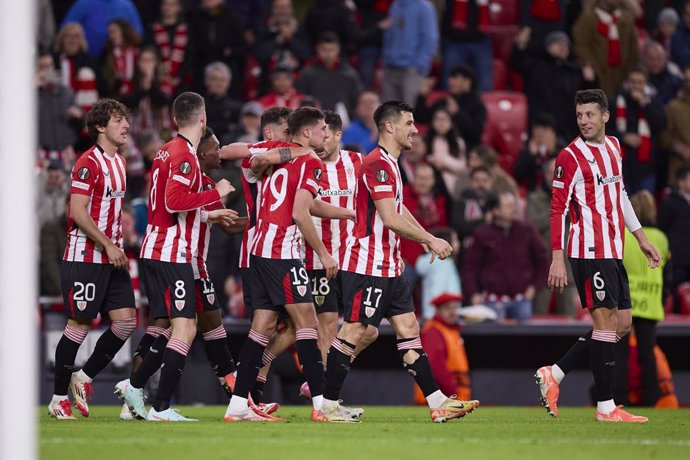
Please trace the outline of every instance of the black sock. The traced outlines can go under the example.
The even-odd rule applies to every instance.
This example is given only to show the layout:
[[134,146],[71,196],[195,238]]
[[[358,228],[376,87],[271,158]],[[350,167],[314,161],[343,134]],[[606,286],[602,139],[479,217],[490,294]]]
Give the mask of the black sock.
[[152,375],[160,368],[163,361],[164,354],[169,338],[169,334],[162,334],[154,340],[150,347],[149,351],[146,355],[143,361],[134,374],[131,376],[130,381],[131,385],[135,388],[144,388],[144,387]]
[[584,362],[590,357],[590,346],[592,334],[592,329],[585,334],[578,338],[578,339],[573,345],[556,363],[562,371],[566,374],[577,367]]
[[259,375],[251,389],[251,395],[253,400],[256,404],[263,402],[264,392],[266,383],[266,379]]
[[616,353],[615,352],[615,332],[611,331],[593,331],[590,349],[590,359],[595,385],[595,396],[597,401],[605,401],[613,399],[613,380],[615,368]]
[[141,339],[134,353],[133,352],[133,357],[138,356],[144,359],[148,353],[150,348],[157,337],[156,337],[147,333],[146,332]]
[[324,372],[322,356],[318,346],[318,341],[317,330],[312,328],[305,328],[296,331],[296,345],[298,356],[312,396],[319,396],[324,394]]
[[158,391],[152,407],[158,412],[163,411],[169,408],[172,396],[177,386],[185,365],[186,357],[190,348],[185,342],[173,338],[168,341],[168,343],[163,354],[163,364]]
[[222,325],[211,331],[202,334],[205,348],[207,356],[212,368],[218,377],[224,377],[237,369],[228,347],[226,331]]
[[243,346],[238,359],[239,363],[238,368],[237,377],[233,394],[243,398],[248,398],[251,386],[255,383],[256,378],[262,366],[262,356],[270,338],[253,330],[250,330],[249,335]]
[[85,364],[82,369],[86,375],[93,379],[111,362],[117,352],[121,349],[125,342],[125,341],[116,336],[111,329],[107,329],[100,337],[91,355]]
[[350,368],[352,358],[355,347],[356,346],[342,339],[335,337],[327,354],[327,364],[325,376],[325,390],[324,397],[332,401],[337,401],[339,398],[339,394]]
[[[403,362],[403,365],[409,374],[413,376],[425,397],[440,389],[439,388],[433,377],[433,375],[428,357],[422,348],[421,339],[419,336],[414,338],[402,339],[397,339],[397,348],[400,356]],[[411,351],[418,355],[415,361],[410,364],[405,362],[404,356]]]
[[88,332],[66,326],[55,352],[55,370],[54,395],[67,395],[72,372],[74,372],[74,362],[80,346]]

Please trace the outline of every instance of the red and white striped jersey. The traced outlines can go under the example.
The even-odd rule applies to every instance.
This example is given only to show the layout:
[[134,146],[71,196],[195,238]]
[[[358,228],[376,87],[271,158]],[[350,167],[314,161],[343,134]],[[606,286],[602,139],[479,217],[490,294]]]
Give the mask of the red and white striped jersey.
[[633,232],[641,227],[629,200],[623,184],[621,151],[618,139],[612,136],[606,136],[604,144],[597,144],[585,141],[579,137],[559,153],[556,162],[552,186],[551,227],[551,242],[552,250],[565,249],[564,230],[566,213],[569,212],[571,221],[566,254],[570,258],[592,259],[623,259],[624,226]]
[[364,158],[358,178],[355,207],[356,219],[353,239],[348,243],[344,258],[343,270],[365,275],[390,278],[401,276],[403,269],[403,265],[400,253],[400,238],[396,233],[385,227],[373,201],[393,197],[397,213],[403,215],[403,187],[397,160],[385,151],[382,147],[378,146]]
[[[364,157],[359,153],[345,150],[341,150],[338,160],[334,162],[324,162],[324,173],[321,179],[321,189],[317,198],[334,206],[355,210],[355,195],[357,187],[357,179]],[[325,219],[313,217],[313,221],[320,239],[324,244],[327,250],[335,259],[338,263],[339,267],[343,266],[347,243],[353,236],[355,223],[349,220]],[[310,270],[323,268],[319,257],[311,246],[305,242],[305,269]]]
[[[200,227],[200,236],[198,240],[198,249],[196,253],[196,262],[193,266],[193,270],[195,279],[200,279],[208,277],[206,262],[210,240],[210,236],[212,223],[202,220]],[[212,178],[211,178],[202,172],[202,189],[206,191],[215,189],[215,183]],[[224,204],[220,199],[204,207],[205,212],[224,208]]]
[[249,145],[250,156],[242,160],[242,182],[245,201],[247,209],[248,223],[243,236],[240,249],[239,268],[249,268],[250,262],[250,252],[255,234],[258,211],[255,204],[261,201],[261,184],[265,177],[257,178],[254,174],[251,168],[251,158],[255,155],[267,152],[269,150],[281,147],[299,147],[298,144],[279,141],[266,141]]
[[192,263],[198,250],[200,234],[200,225],[204,214],[201,208],[221,199],[216,189],[202,191],[202,177],[194,146],[180,134],[163,146],[154,159],[151,171],[151,186],[148,205],[148,224],[141,250],[140,258],[176,263]]
[[[111,239],[116,246],[123,249],[122,230],[122,210],[126,189],[126,163],[123,157],[118,154],[111,156],[104,152],[99,146],[95,145],[81,156],[77,161],[72,171],[71,193],[89,196],[88,212],[98,229]],[[106,253],[73,222],[70,211],[68,218],[68,239],[63,259],[67,261],[106,264],[110,263]]]
[[304,156],[275,166],[272,171],[261,180],[261,199],[259,203],[256,231],[251,249],[251,254],[265,258],[278,259],[301,259],[300,250],[302,236],[292,216],[295,196],[299,189],[308,190],[314,197],[318,196],[323,172],[323,165],[321,161],[310,156]]

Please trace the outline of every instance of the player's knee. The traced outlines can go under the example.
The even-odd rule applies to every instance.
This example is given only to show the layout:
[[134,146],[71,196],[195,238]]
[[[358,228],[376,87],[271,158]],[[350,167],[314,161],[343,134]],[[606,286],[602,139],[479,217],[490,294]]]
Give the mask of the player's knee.
[[76,319],[68,319],[67,324],[69,328],[88,332],[89,331],[92,320],[90,319],[78,318]]
[[136,318],[128,318],[130,319],[114,320],[111,325],[111,331],[119,338],[125,342],[132,334],[136,328],[137,323]]
[[362,338],[363,345],[367,346],[376,341],[379,335],[379,332],[377,328],[372,326],[368,326]]
[[204,312],[197,315],[198,319],[197,324],[199,331],[203,333],[211,331],[217,328],[222,325],[222,319],[220,314],[220,310],[213,310],[215,311]]
[[347,323],[346,321],[338,334],[338,337],[347,341],[348,342],[356,345],[361,341],[367,328],[367,326],[361,323]]

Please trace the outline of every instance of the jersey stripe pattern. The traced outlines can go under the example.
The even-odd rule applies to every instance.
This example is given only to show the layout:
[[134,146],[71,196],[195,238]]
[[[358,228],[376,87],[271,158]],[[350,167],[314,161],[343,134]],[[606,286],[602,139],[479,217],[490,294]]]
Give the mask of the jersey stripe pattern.
[[[324,162],[324,172],[321,182],[322,187],[317,198],[334,206],[354,210],[358,174],[362,164],[363,157],[360,153],[341,150],[338,160],[334,162]],[[324,244],[327,250],[338,262],[339,267],[343,267],[348,240],[353,239],[354,222],[347,220],[325,219],[313,217],[313,221],[320,239]],[[313,248],[305,241],[305,266],[306,270],[323,269],[321,262]]]
[[300,259],[301,243],[302,236],[292,216],[295,196],[297,191],[301,189],[310,192],[314,197],[318,196],[323,172],[323,165],[321,161],[310,156],[305,156],[274,166],[273,170],[261,180],[261,200],[259,206],[257,223],[251,253],[256,256],[273,259]]
[[214,189],[203,191],[201,173],[195,149],[189,141],[179,135],[162,147],[154,159],[151,171],[151,189],[149,193],[148,223],[140,254],[140,258],[176,263],[191,263],[195,258],[198,250],[203,213],[201,208],[221,199],[218,191]]
[[[98,146],[94,146],[79,158],[72,171],[71,184],[71,193],[88,196],[89,200],[87,210],[95,225],[119,248],[123,249],[122,228],[122,210],[126,189],[126,166],[124,158],[118,154],[112,157],[107,154]],[[106,264],[111,263],[104,251],[79,228],[73,221],[70,213],[68,217],[68,239],[63,258],[66,261]]]
[[359,174],[356,196],[356,218],[354,234],[346,249],[342,269],[364,275],[390,278],[401,276],[403,269],[403,265],[400,253],[400,237],[385,226],[375,206],[374,201],[387,198],[394,198],[396,212],[403,215],[402,190],[402,183],[397,160],[388,153],[379,145],[365,157]]
[[569,213],[571,222],[566,253],[568,257],[584,259],[623,259],[624,227],[634,228],[639,225],[633,212],[623,183],[621,150],[618,139],[606,135],[604,144],[597,144],[585,141],[579,137],[559,153],[556,162],[552,186],[551,229],[551,245],[553,250],[565,249],[564,233],[567,213]]
[[[202,220],[199,231],[200,232],[200,236],[198,240],[198,249],[196,253],[196,261],[193,265],[193,270],[195,279],[208,278],[208,273],[206,263],[210,241],[212,223]],[[203,173],[202,174],[202,187],[204,191],[213,190],[216,184],[210,177]],[[223,202],[219,200],[208,205],[203,210],[208,211],[224,208]]]
[[267,152],[269,150],[281,147],[295,147],[299,146],[298,144],[282,142],[283,141],[265,141],[254,144],[250,144],[248,148],[250,156],[242,160],[242,185],[247,209],[248,223],[243,236],[240,249],[239,268],[249,268],[250,264],[250,252],[255,234],[258,211],[255,204],[261,201],[261,184],[265,177],[257,178],[254,174],[251,168],[251,160],[253,156]]

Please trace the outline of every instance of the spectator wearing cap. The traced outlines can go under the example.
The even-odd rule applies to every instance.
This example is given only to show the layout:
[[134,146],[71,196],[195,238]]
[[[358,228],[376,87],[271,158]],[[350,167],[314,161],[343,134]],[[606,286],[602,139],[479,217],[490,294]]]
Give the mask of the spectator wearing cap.
[[457,256],[460,251],[460,242],[456,232],[452,229],[447,227],[438,227],[430,232],[436,237],[443,239],[449,243],[454,249],[453,256],[442,260],[436,259],[431,263],[433,254],[429,252],[421,254],[417,259],[415,266],[416,271],[421,280],[422,292],[422,316],[426,319],[430,319],[435,313],[432,302],[432,299],[444,293],[449,293],[460,296],[462,293],[460,276],[457,267]]
[[230,135],[227,142],[220,142],[223,144],[234,142],[243,142],[251,144],[259,142],[261,139],[261,115],[263,111],[261,104],[255,101],[251,101],[244,104],[241,109],[240,114],[240,121],[234,133]]
[[669,62],[667,50],[659,43],[652,40],[647,40],[643,45],[641,52],[641,62],[648,75],[648,83],[652,92],[651,95],[656,97],[664,106],[677,95],[678,91],[683,87],[683,78],[682,73],[675,64]]
[[640,67],[634,67],[629,71],[623,88],[609,104],[611,113],[607,126],[607,132],[619,139],[623,158],[623,174],[627,193],[634,194],[641,190],[648,190],[653,195],[656,191],[656,163],[660,153],[659,148],[660,136],[666,127],[667,122],[664,107],[658,100],[650,95],[648,89],[646,72]]
[[591,66],[581,67],[570,58],[570,39],[564,32],[556,31],[549,33],[544,40],[542,50],[529,51],[527,47],[532,35],[531,29],[525,26],[518,35],[510,58],[510,65],[523,77],[528,104],[528,122],[531,127],[541,114],[548,114],[556,120],[556,133],[568,142],[579,135],[574,110],[565,110],[562,108],[571,106],[576,91],[595,87],[596,83],[594,72]]
[[[471,400],[471,385],[467,355],[458,323],[458,315],[457,311],[463,298],[461,295],[445,292],[430,301],[435,308],[435,315],[424,323],[421,332],[422,345],[429,359],[435,381],[437,382],[441,391],[445,394],[455,394],[460,400]],[[425,400],[419,388],[415,387],[415,403],[420,404],[425,404]]]
[[573,26],[574,52],[584,65],[592,67],[598,79],[600,87],[609,97],[613,97],[620,89],[629,69],[638,64],[638,37],[635,25],[635,19],[628,8],[620,8],[620,0],[595,0],[592,8],[584,8]]
[[232,82],[232,74],[230,68],[223,62],[217,61],[207,65],[204,71],[204,78],[205,92],[204,96],[206,108],[208,126],[212,128],[218,138],[222,139],[233,129],[235,124],[239,121],[239,116],[242,105],[240,101],[236,100],[230,96],[230,89]]
[[657,28],[655,36],[657,41],[670,53],[670,47],[672,38],[677,29],[679,21],[679,16],[675,9],[671,7],[667,7],[660,10],[657,20]]
[[301,106],[305,96],[294,87],[294,77],[292,71],[284,67],[277,67],[271,74],[271,90],[265,95],[259,99],[259,102],[265,110],[271,107],[287,107],[295,110]]
[[324,109],[333,110],[349,118],[354,115],[358,95],[363,88],[358,74],[349,64],[347,60],[341,59],[341,46],[338,36],[332,32],[325,32],[319,37],[316,47],[316,59],[302,70],[300,77],[296,84],[296,88],[301,92],[316,98]]
[[507,318],[522,321],[529,319],[532,314],[532,301],[539,290],[545,285],[549,266],[547,250],[539,234],[533,225],[525,221],[517,219],[517,198],[512,192],[502,192],[488,203],[490,222],[477,227],[473,234],[472,242],[465,252],[462,269],[463,291],[469,298],[472,305],[484,304],[495,311],[499,320]]
[[515,180],[522,185],[526,185],[529,192],[535,190],[542,182],[542,178],[541,167],[547,160],[556,156],[565,145],[564,141],[557,136],[555,118],[547,114],[540,114],[535,119],[531,126],[530,137],[523,148],[520,152],[514,168]]
[[438,33],[438,23],[435,9],[428,0],[394,0],[390,8],[388,18],[388,25],[383,35],[382,60],[384,66],[381,93],[382,100],[399,100],[414,106],[422,82],[430,73],[432,60],[437,50],[439,38]]
[[487,111],[477,88],[477,77],[475,72],[470,66],[460,65],[451,69],[447,82],[448,95],[431,105],[427,104],[426,99],[435,84],[435,79],[431,78],[426,80],[421,89],[415,105],[415,119],[421,123],[430,124],[437,109],[444,108],[450,113],[455,127],[459,135],[464,139],[468,152],[480,143],[481,137],[487,117]]

